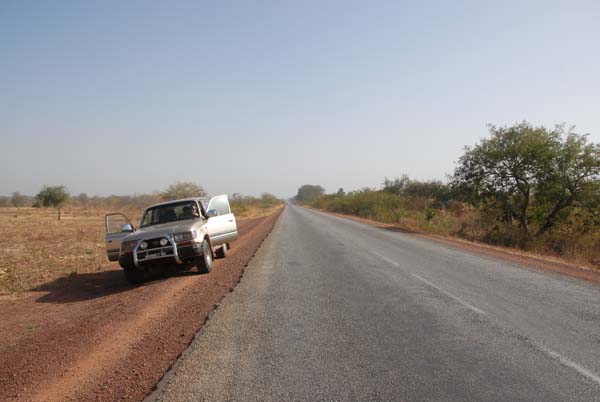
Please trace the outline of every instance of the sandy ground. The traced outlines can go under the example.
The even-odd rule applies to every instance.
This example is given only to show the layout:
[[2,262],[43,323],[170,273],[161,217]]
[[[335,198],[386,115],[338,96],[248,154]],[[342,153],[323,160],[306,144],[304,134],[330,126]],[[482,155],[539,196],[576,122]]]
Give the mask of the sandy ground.
[[245,267],[270,231],[279,216],[279,212],[264,218],[248,219],[238,221],[240,237],[233,245],[227,259],[216,261],[213,271],[206,275],[200,275],[193,271],[177,274],[135,287],[128,285],[116,263],[113,270],[79,274],[57,279],[28,292],[0,297],[0,401],[83,401],[142,400],[187,346],[219,302],[238,282]]

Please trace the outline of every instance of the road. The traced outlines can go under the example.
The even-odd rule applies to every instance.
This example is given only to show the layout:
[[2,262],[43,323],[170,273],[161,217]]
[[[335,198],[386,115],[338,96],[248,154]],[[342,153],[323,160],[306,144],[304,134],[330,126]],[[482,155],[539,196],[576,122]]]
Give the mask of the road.
[[600,401],[600,285],[471,253],[413,236],[374,227],[295,206],[288,206],[248,268],[238,287],[222,303],[151,399],[166,401],[574,401]]

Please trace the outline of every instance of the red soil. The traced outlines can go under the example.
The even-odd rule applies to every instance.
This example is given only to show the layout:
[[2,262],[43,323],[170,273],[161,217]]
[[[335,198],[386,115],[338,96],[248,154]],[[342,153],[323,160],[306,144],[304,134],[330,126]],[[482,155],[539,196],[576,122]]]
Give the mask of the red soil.
[[267,217],[238,221],[240,238],[234,243],[226,259],[216,260],[211,274],[199,275],[194,272],[178,274],[136,287],[128,285],[120,268],[94,273],[64,277],[44,285],[33,291],[0,298],[0,401],[82,401],[141,400],[148,394],[170,366],[188,345],[219,302],[239,281],[245,267],[270,231],[281,211]]

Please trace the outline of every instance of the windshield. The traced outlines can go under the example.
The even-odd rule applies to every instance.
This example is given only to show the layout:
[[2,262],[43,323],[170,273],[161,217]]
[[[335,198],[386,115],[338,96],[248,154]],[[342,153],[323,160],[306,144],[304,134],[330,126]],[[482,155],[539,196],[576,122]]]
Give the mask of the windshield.
[[141,227],[189,219],[198,218],[201,216],[196,202],[192,201],[184,201],[186,202],[181,202],[156,206],[146,210],[141,222]]

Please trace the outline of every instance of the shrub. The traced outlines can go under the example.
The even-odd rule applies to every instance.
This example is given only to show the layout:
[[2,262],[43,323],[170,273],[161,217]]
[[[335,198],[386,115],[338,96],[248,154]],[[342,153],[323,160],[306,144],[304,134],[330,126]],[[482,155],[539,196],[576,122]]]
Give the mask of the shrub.
[[202,186],[196,184],[191,182],[176,182],[168,186],[161,194],[161,198],[166,201],[185,198],[197,197],[201,197],[206,196],[206,193]]
[[47,186],[43,187],[41,191],[36,195],[36,200],[34,206],[41,207],[53,207],[57,209],[58,213],[58,220],[62,219],[61,218],[61,208],[64,203],[68,200],[69,194],[66,187],[61,185],[62,186]]

